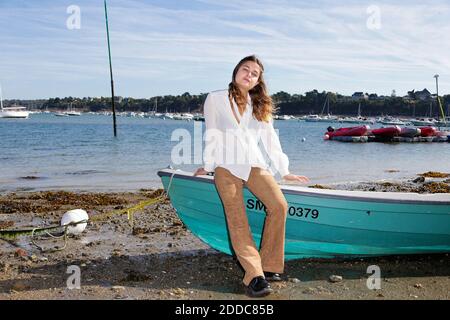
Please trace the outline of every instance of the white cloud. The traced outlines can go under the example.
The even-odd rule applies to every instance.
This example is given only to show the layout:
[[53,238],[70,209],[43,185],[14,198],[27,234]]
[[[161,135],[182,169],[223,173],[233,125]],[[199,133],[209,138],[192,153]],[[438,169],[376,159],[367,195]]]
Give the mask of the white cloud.
[[[183,8],[179,9],[157,6],[153,2],[123,1],[109,1],[110,29],[114,71],[122,83],[139,79],[143,89],[154,83],[155,94],[163,90],[177,93],[189,90],[194,93],[204,92],[227,83],[233,66],[243,55],[256,53],[265,61],[268,74],[274,76],[271,85],[274,91],[281,90],[295,90],[308,90],[312,84],[320,90],[325,84],[336,87],[332,90],[347,93],[359,90],[358,83],[373,84],[373,90],[383,90],[385,94],[395,88],[400,95],[412,88],[426,86],[433,88],[433,75],[440,72],[443,92],[450,92],[446,78],[450,77],[450,25],[447,20],[450,12],[450,4],[443,1],[433,1],[428,4],[379,1],[381,17],[381,30],[370,30],[366,27],[367,7],[358,1],[339,2],[323,1],[314,4],[301,1],[260,1],[244,5],[238,0],[223,1],[203,0],[196,2],[195,9]],[[81,1],[82,29],[78,31],[69,31],[64,28],[66,14],[62,7],[40,7],[9,9],[0,11],[0,28],[9,27],[10,33],[0,35],[0,39],[3,44],[0,67],[1,74],[17,74],[8,79],[20,86],[19,77],[26,73],[30,79],[43,79],[44,84],[56,80],[66,74],[67,69],[73,70],[73,81],[101,80],[108,74],[106,44],[102,6],[93,6],[91,2]],[[209,82],[201,80],[213,76]]]

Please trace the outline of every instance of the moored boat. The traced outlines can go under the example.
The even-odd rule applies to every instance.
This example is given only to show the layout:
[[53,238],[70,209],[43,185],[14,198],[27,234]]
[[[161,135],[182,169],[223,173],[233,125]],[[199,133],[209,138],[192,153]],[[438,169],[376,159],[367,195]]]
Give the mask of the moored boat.
[[334,137],[345,136],[365,136],[370,128],[368,125],[362,125],[364,126],[349,127],[334,129],[333,127],[329,127],[327,128],[327,132],[325,134],[325,139],[333,139]]
[[370,133],[375,136],[389,138],[400,135],[401,129],[399,126],[393,126],[391,127],[386,127],[382,128],[374,129],[371,130]]
[[14,107],[0,108],[0,118],[8,118],[23,119],[27,119],[29,116],[30,112],[25,109],[27,108],[23,107],[19,107],[18,106]]
[[435,125],[438,127],[450,127],[450,117],[447,116],[446,118],[443,118],[438,121],[435,122]]
[[450,131],[437,131],[434,137],[434,142],[447,142],[448,140],[448,136],[450,136]]
[[418,119],[412,120],[410,121],[412,125],[417,126],[431,126],[435,125],[435,120],[430,118],[428,119],[427,119],[421,118],[423,119]]
[[421,130],[420,128],[410,127],[405,127],[401,129],[400,136],[403,137],[408,137],[412,138],[413,137],[420,136],[421,132]]
[[426,127],[420,127],[421,131],[421,135],[422,137],[426,137],[435,136],[437,131],[437,129],[436,127],[428,126]]
[[[450,194],[426,194],[327,190],[288,185],[282,185],[281,189],[288,203],[286,230],[285,260],[316,257],[323,258],[375,256],[450,252]],[[232,254],[232,248],[229,239],[223,207],[215,187],[214,178],[210,176],[200,176],[194,177],[192,173],[170,169],[165,169],[158,172],[165,189],[168,193],[172,204],[181,220],[193,234],[215,249],[228,254]],[[246,187],[243,194],[250,227],[256,244],[260,245],[262,231],[265,219],[265,207]]]
[[389,125],[393,126],[397,125],[402,126],[409,124],[407,123],[409,122],[401,120],[396,118],[390,117],[385,117],[378,120],[376,121],[384,125]]
[[56,112],[54,115],[58,117],[69,117],[69,115],[65,112]]
[[29,117],[30,111],[27,111],[25,107],[20,106],[6,107],[3,106],[3,98],[1,84],[0,86],[0,118],[9,118],[22,119],[26,119]]

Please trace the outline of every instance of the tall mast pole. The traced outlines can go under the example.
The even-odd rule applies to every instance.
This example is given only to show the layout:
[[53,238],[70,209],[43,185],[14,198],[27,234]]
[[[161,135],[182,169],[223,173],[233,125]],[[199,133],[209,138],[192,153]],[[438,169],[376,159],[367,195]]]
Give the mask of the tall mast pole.
[[110,71],[111,87],[111,98],[113,117],[113,125],[114,137],[116,137],[117,136],[116,121],[115,104],[114,93],[114,86],[113,75],[111,57],[110,43],[109,34],[108,18],[107,11],[107,5],[106,0],[104,0],[105,16],[106,23],[107,39],[108,46],[109,62]]

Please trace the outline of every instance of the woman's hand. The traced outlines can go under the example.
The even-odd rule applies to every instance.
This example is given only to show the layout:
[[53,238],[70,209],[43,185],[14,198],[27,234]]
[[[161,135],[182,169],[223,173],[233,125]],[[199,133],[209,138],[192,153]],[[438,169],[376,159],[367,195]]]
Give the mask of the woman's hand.
[[301,183],[307,183],[311,181],[305,176],[301,176],[292,174],[288,174],[283,177],[284,180],[289,181],[293,181]]
[[206,171],[202,166],[202,168],[198,168],[194,174],[194,176],[202,175],[206,175],[210,172]]

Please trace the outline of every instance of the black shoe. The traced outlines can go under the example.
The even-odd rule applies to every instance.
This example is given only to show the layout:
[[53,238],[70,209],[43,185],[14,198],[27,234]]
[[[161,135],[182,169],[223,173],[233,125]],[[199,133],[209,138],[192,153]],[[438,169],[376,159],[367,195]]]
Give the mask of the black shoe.
[[270,287],[269,283],[267,281],[264,277],[260,276],[253,278],[249,284],[246,288],[247,295],[251,297],[263,297],[268,295],[273,291]]
[[278,281],[282,281],[281,275],[278,273],[268,272],[264,272],[265,279],[268,281],[272,281],[274,282]]

